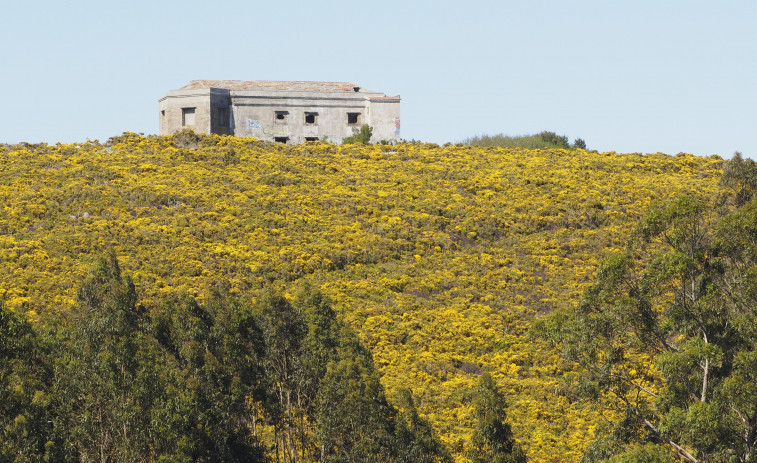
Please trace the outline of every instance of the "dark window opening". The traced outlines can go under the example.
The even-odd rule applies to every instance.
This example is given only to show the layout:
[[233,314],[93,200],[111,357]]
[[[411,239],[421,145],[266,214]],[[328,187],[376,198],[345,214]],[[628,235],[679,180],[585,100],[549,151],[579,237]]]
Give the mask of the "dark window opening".
[[193,107],[191,108],[182,108],[182,126],[195,126],[195,108]]
[[318,113],[314,112],[306,112],[305,115],[305,124],[309,124],[314,125],[317,123],[317,119]]
[[279,143],[283,143],[285,144],[288,142],[289,138],[290,137],[274,137],[274,141]]
[[358,124],[360,119],[360,113],[347,113],[347,120],[348,124]]
[[229,126],[228,125],[229,120],[228,117],[228,108],[218,108],[217,114],[218,116],[218,126],[225,127]]
[[286,122],[287,117],[289,113],[287,112],[289,111],[276,111],[275,114],[275,121],[278,123],[282,123]]
[[319,141],[318,137],[305,137],[305,141],[308,142],[315,142]]
[[161,110],[161,116],[165,116],[165,110]]
[[353,87],[353,91],[355,92],[359,92],[360,91],[360,87]]

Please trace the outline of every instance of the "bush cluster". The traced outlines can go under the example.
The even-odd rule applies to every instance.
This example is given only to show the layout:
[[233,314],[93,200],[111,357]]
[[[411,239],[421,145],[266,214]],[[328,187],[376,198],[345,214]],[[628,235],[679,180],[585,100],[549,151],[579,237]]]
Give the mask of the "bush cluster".
[[0,295],[8,309],[35,324],[77,309],[77,291],[96,255],[115,254],[124,272],[131,275],[142,305],[153,308],[188,295],[204,307],[221,281],[230,295],[251,306],[268,290],[291,295],[306,279],[330,299],[341,322],[355,330],[361,342],[371,352],[389,399],[410,387],[420,415],[428,420],[457,458],[467,454],[475,426],[472,395],[481,373],[488,372],[508,400],[513,435],[531,460],[548,460],[556,454],[575,462],[592,439],[593,428],[603,419],[597,409],[583,404],[565,379],[577,371],[546,342],[526,335],[535,317],[572,307],[593,279],[600,259],[620,251],[634,224],[653,201],[686,194],[708,198],[716,191],[722,160],[685,155],[594,153],[581,150],[508,148],[414,143],[380,145],[311,143],[293,146],[234,137],[197,135],[196,148],[175,139],[126,133],[103,144],[0,145]]

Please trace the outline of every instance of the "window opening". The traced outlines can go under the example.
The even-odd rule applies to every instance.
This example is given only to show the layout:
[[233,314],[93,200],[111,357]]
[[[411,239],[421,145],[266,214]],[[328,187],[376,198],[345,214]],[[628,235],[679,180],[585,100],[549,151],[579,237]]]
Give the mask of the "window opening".
[[347,123],[351,125],[358,124],[360,120],[360,113],[347,113]]
[[283,143],[285,144],[288,142],[289,138],[290,137],[274,137],[274,141],[279,143]]
[[280,123],[285,123],[287,119],[288,113],[289,115],[288,111],[276,111],[275,114],[275,122]]
[[316,112],[306,112],[305,115],[305,124],[313,125],[317,124],[317,119],[318,113]]
[[229,126],[228,125],[228,108],[218,108],[217,112],[218,118],[218,126],[225,127]]
[[195,107],[190,108],[182,108],[182,126],[195,126]]
[[315,142],[319,141],[318,137],[305,137],[305,141],[308,142]]

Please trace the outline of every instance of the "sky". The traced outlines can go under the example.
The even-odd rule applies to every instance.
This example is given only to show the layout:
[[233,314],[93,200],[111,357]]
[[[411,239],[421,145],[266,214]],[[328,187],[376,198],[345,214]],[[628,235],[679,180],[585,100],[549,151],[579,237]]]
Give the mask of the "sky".
[[4,5],[0,41],[0,143],[102,141],[126,131],[154,134],[158,132],[158,98],[197,79],[350,81],[366,89],[401,96],[402,139],[439,143],[458,142],[477,134],[525,135],[547,130],[585,140],[588,148],[603,151],[731,156],[735,151],[757,158],[757,1],[576,0],[360,1],[255,0],[214,2],[189,0],[70,1],[27,0]]

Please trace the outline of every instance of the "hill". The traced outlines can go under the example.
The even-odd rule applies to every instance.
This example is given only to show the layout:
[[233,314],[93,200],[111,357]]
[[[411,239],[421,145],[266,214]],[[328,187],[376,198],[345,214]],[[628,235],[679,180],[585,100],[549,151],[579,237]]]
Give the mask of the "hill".
[[600,412],[571,393],[562,380],[574,369],[544,342],[527,335],[533,320],[544,313],[573,307],[594,276],[599,261],[623,245],[633,224],[653,201],[661,201],[685,193],[710,197],[715,191],[723,160],[686,155],[594,153],[578,149],[529,150],[422,144],[336,146],[322,143],[288,146],[232,137],[144,137],[128,133],[103,143],[0,146],[0,197],[4,206],[0,221],[0,296],[8,307],[34,321],[73,308],[79,284],[98,257],[114,252],[123,272],[132,276],[142,304],[155,306],[166,298],[186,293],[206,301],[214,286],[222,285],[241,298],[255,301],[268,287],[287,293],[305,279],[328,295],[341,319],[358,332],[363,343],[371,350],[390,398],[404,386],[411,388],[417,406],[461,462],[473,428],[471,393],[481,372],[487,371],[506,393],[514,433],[533,461],[576,461],[593,436]]

